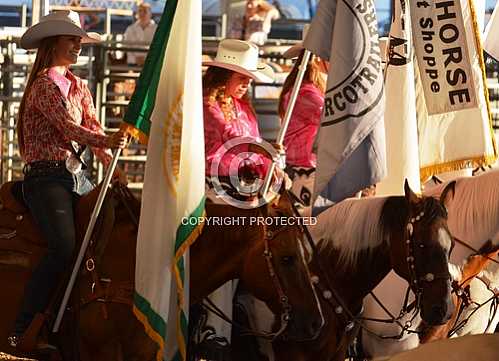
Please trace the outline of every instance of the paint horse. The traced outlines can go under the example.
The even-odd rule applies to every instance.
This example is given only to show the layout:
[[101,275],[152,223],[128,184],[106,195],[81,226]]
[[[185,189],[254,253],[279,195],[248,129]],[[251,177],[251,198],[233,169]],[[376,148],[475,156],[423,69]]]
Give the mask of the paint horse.
[[[104,220],[98,222],[97,233],[84,262],[84,266],[76,285],[70,311],[66,314],[59,340],[66,360],[128,360],[147,361],[159,359],[158,346],[144,331],[144,327],[133,314],[132,309],[135,269],[135,255],[140,202],[133,197],[128,189],[114,185],[105,203]],[[324,323],[304,259],[304,252],[300,242],[303,230],[296,226],[269,226],[257,224],[246,226],[244,230],[223,226],[205,226],[199,237],[190,249],[191,265],[191,302],[199,301],[229,279],[240,278],[256,296],[265,301],[272,310],[283,317],[287,324],[285,332],[291,338],[306,339],[315,337]],[[7,334],[11,331],[16,313],[21,299],[23,287],[31,269],[43,253],[44,245],[25,207],[12,193],[13,183],[7,183],[0,191],[2,206],[0,214],[1,229],[0,240],[0,280],[9,297],[3,297],[0,302],[0,349],[12,353],[16,351],[6,345]],[[207,217],[231,217],[286,216],[290,214],[290,204],[287,196],[281,196],[278,202],[259,209],[243,210],[227,206],[206,204]],[[82,237],[99,191],[95,190],[80,200],[77,209],[77,233]],[[63,339],[62,335],[74,335],[69,339]]]
[[417,197],[405,182],[405,197],[380,197],[344,200],[320,214],[316,225],[311,228],[312,237],[317,243],[318,253],[309,265],[317,288],[320,292],[322,308],[326,323],[317,339],[305,342],[293,343],[277,340],[272,344],[276,361],[343,361],[346,357],[347,348],[364,322],[361,315],[363,299],[392,269],[408,282],[409,286],[418,296],[415,306],[422,311],[423,318],[430,324],[442,324],[448,320],[453,310],[451,298],[451,279],[448,268],[449,255],[453,245],[453,240],[447,228],[445,207],[452,195],[451,186],[443,193],[440,201],[430,197]]
[[[455,238],[465,242],[468,246],[457,242],[451,258],[452,263],[461,267],[469,256],[475,253],[469,246],[476,250],[487,248],[487,252],[493,252],[499,248],[499,171],[493,170],[474,177],[458,178],[455,182],[455,196],[448,205],[448,227]],[[480,277],[472,280],[470,286],[471,302],[463,311],[455,324],[463,326],[456,330],[455,335],[462,335],[494,332],[499,322],[499,312],[495,312],[495,308],[491,306],[499,284],[499,265],[494,262],[489,262]],[[385,339],[385,340],[363,333],[362,340],[365,353],[371,356],[388,356],[415,347],[419,345],[419,338],[413,334],[406,334],[400,339]],[[375,291],[377,296],[384,302],[401,304],[404,296],[395,284],[397,280],[393,278],[382,283],[379,291]],[[399,325],[375,324],[377,335],[388,335],[400,332]],[[373,317],[381,312],[371,298],[365,300],[366,313]],[[438,196],[448,187],[451,182],[447,182],[424,192],[428,195]]]

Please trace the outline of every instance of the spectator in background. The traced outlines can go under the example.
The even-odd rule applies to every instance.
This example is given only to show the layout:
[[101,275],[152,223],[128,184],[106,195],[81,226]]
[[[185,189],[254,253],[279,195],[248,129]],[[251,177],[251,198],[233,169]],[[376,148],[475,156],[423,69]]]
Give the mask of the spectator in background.
[[249,41],[262,46],[267,40],[268,34],[270,33],[272,20],[280,19],[280,13],[275,7],[264,0],[247,0],[244,15],[235,19],[231,31],[231,37]]
[[[126,29],[124,36],[124,41],[131,44],[144,45],[150,45],[157,27],[157,25],[153,19],[150,4],[144,2],[138,5],[136,17],[137,17],[137,21]],[[146,52],[127,52],[127,64],[143,65],[147,54]]]
[[80,0],[70,0],[68,4],[68,5],[72,7],[74,11],[78,12],[80,20],[81,25],[84,30],[94,29],[99,23],[100,19],[98,15],[94,13],[88,13],[86,14],[78,11],[87,6],[81,4]]

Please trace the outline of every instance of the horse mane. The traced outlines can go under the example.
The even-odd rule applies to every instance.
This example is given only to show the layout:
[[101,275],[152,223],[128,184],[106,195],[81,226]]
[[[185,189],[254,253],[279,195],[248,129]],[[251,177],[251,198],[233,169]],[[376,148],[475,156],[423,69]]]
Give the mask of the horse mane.
[[335,251],[339,252],[338,259],[338,263],[343,267],[355,264],[359,255],[360,251],[371,250],[382,244],[384,237],[380,221],[381,216],[387,197],[371,197],[373,198],[351,199],[347,199],[322,212],[319,216],[317,224],[311,229],[316,242],[321,241],[319,245],[321,251],[331,252]]
[[[474,177],[461,177],[456,180],[456,191],[453,199],[448,206],[451,217],[449,221],[456,237],[469,241],[478,240],[483,241],[493,236],[497,229],[497,222],[499,219],[499,170],[493,170]],[[425,191],[425,195],[436,197],[440,196],[445,187],[450,182],[446,182],[442,184]]]

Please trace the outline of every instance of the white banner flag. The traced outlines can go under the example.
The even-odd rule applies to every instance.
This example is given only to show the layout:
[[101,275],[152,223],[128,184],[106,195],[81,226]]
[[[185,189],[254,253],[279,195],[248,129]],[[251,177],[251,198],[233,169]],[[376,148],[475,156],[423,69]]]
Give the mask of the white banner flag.
[[323,115],[319,132],[317,170],[314,193],[328,200],[336,202],[350,196],[364,188],[380,181],[386,175],[385,145],[383,116],[384,106],[383,75],[378,37],[377,22],[374,2],[361,0],[322,0],[304,42],[305,47],[322,58],[330,61],[330,71],[328,76]]
[[466,34],[460,0],[419,0],[410,2],[414,41],[422,88],[424,94],[427,111],[429,115],[445,113],[458,110],[477,107],[477,102],[475,92],[475,87],[466,39]]
[[[185,361],[187,357],[188,314],[189,308],[189,274],[188,249],[202,229],[197,220],[204,215],[204,186],[205,172],[201,66],[202,47],[201,38],[201,2],[197,0],[172,0],[167,2],[155,35],[131,105],[132,109],[138,109],[137,118],[144,117],[140,130],[149,137],[137,246],[135,276],[134,313],[144,325],[147,333],[158,345],[157,361]],[[133,111],[127,118],[133,118]]]
[[418,141],[416,111],[416,102],[414,76],[413,51],[409,7],[406,0],[394,0],[393,5],[393,17],[388,39],[381,39],[387,42],[387,61],[385,73],[385,106],[386,110],[385,115],[386,147],[387,151],[387,177],[378,184],[376,190],[376,195],[404,195],[404,182],[407,178],[412,190],[421,192],[419,168]]
[[[451,50],[457,56],[466,49],[472,72],[453,66],[446,71],[445,78],[459,74],[460,83],[463,93],[465,88],[469,90],[469,85],[473,83],[476,96],[476,107],[468,108],[441,114],[431,114],[426,103],[426,94],[423,95],[424,81],[421,80],[427,65],[416,67],[417,90],[417,106],[421,179],[425,180],[434,174],[458,170],[465,168],[491,164],[497,159],[497,153],[491,121],[481,43],[481,33],[475,20],[476,16],[472,0],[462,0],[459,7],[455,1],[444,2],[435,0],[431,3],[436,16],[444,16],[443,22],[435,24],[433,31],[437,34],[443,32],[449,37],[452,31],[446,30],[449,25],[454,29],[447,21],[458,19],[460,24],[464,20],[464,33],[460,29],[459,37],[464,36],[461,45],[456,45],[455,50]],[[439,55],[439,61],[445,63],[449,53]],[[441,43],[441,39],[433,37],[435,42]],[[422,34],[413,33],[415,39]],[[417,62],[422,61],[418,56]],[[413,24],[417,21],[413,18]]]

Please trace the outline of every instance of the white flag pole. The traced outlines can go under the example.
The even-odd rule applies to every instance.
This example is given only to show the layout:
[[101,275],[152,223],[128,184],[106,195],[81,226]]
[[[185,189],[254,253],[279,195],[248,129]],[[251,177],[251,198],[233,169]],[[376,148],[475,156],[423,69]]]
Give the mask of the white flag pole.
[[[296,101],[311,54],[309,50],[305,49],[302,60],[299,66],[299,70],[293,87],[288,105],[283,121],[276,140],[276,144],[283,146],[284,137],[288,128],[291,117]],[[265,197],[268,191],[272,178],[275,168],[275,159],[273,159],[266,175],[262,189],[261,194]]]
[[123,149],[119,148],[114,150],[113,157],[101,186],[100,192],[93,210],[80,250],[73,268],[71,276],[66,288],[61,304],[58,310],[57,316],[52,331],[54,333],[58,332],[62,319],[62,318],[70,296],[84,256],[99,214],[115,169],[117,165],[118,159]]

